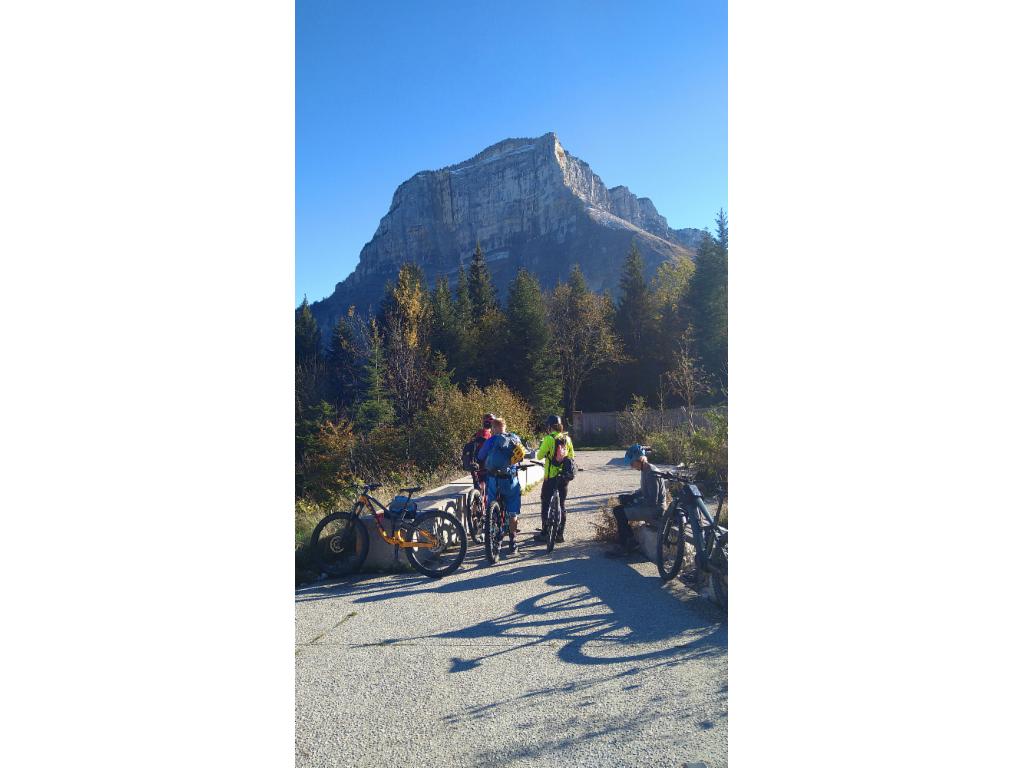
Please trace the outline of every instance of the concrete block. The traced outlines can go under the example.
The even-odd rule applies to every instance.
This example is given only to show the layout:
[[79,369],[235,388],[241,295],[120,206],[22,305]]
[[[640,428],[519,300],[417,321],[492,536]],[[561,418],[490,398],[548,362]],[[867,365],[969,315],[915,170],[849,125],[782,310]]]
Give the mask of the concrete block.
[[651,526],[645,523],[634,528],[634,534],[640,545],[641,550],[647,558],[653,562],[657,563],[657,552],[658,532]]
[[[472,478],[468,474],[447,484],[427,491],[414,497],[420,511],[433,509],[450,509],[463,526],[467,526],[468,495],[472,487]],[[360,518],[368,534],[369,551],[362,570],[367,572],[382,571],[405,571],[412,570],[404,553],[399,548],[384,541],[378,533],[375,516],[366,513]],[[524,489],[543,481],[543,468],[535,465],[528,465],[519,475],[519,481]],[[390,536],[393,532],[393,522],[385,516],[384,529]]]

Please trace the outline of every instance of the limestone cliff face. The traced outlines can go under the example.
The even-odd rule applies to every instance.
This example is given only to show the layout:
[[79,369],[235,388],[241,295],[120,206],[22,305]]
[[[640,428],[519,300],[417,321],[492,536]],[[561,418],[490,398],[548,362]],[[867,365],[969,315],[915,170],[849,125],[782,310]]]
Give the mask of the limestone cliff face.
[[697,230],[672,230],[648,198],[638,198],[623,186],[608,189],[586,163],[566,152],[553,132],[534,139],[508,139],[489,147],[469,160],[435,171],[420,172],[400,185],[372,240],[362,248],[357,268],[325,299],[310,306],[321,328],[330,328],[351,304],[361,313],[374,308],[402,263],[413,262],[424,270],[431,288],[438,277],[447,276],[453,288],[460,265],[467,266],[478,241],[501,297],[520,265],[537,275],[545,289],[566,278],[575,263],[579,263],[592,290],[615,290],[624,258],[633,239],[644,254],[647,268],[652,275],[658,264],[670,258],[691,258],[693,241],[686,233]]

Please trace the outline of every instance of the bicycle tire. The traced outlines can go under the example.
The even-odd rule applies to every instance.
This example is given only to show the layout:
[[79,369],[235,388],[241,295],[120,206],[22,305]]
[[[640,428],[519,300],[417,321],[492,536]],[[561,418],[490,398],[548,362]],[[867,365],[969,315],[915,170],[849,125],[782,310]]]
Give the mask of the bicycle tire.
[[489,563],[493,565],[500,559],[500,545],[502,536],[501,525],[501,509],[498,501],[492,501],[488,507],[488,511],[484,519],[484,534],[485,556]]
[[547,526],[546,551],[550,553],[553,551],[559,527],[561,523],[561,518],[559,511],[561,507],[559,494],[557,488],[552,496],[549,507]]
[[[454,572],[463,562],[467,549],[467,538],[465,529],[455,516],[448,511],[432,510],[419,517],[413,522],[404,527],[412,541],[419,530],[428,531],[437,541],[439,546],[430,548],[424,547],[406,548],[405,553],[410,564],[422,574],[432,578],[441,578]],[[442,561],[441,557],[453,549],[457,550],[449,559]]]
[[363,504],[356,504],[352,511],[334,513],[323,518],[312,531],[310,542],[310,551],[314,565],[322,572],[331,577],[350,575],[359,572],[365,561],[369,548],[368,534],[360,519],[363,508]]
[[675,578],[680,572],[685,556],[685,529],[681,512],[677,509],[671,509],[663,517],[659,532],[656,555],[658,571],[663,581],[667,582]]
[[474,543],[481,543],[483,534],[484,514],[484,507],[482,494],[478,488],[473,488],[470,492],[467,498],[467,524],[468,528],[467,532]]
[[707,548],[711,545],[708,540],[704,537],[701,517],[698,511],[694,509],[687,510],[687,516],[693,539],[693,544],[697,566],[700,571],[706,571],[706,567],[709,560],[710,553]]
[[723,609],[727,610],[728,604],[727,546],[719,542],[716,546],[711,558],[711,563],[716,567],[716,571],[712,572],[711,578],[712,588],[718,602]]

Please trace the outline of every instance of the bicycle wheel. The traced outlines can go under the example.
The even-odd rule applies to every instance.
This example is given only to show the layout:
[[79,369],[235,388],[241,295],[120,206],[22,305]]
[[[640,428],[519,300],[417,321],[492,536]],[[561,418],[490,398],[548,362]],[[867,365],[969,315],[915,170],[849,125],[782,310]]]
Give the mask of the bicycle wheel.
[[464,528],[454,515],[447,511],[432,510],[419,517],[413,522],[402,527],[410,541],[433,542],[422,547],[406,548],[405,553],[410,564],[420,573],[433,578],[439,578],[454,572],[461,564],[467,551],[467,536]]
[[500,557],[500,545],[502,537],[502,511],[498,501],[492,501],[488,507],[488,512],[484,519],[484,532],[485,556],[490,564],[495,564]]
[[719,540],[711,557],[711,563],[715,568],[711,576],[712,588],[717,600],[722,607],[727,610],[728,583],[727,568],[728,564],[727,553],[727,540]]
[[310,547],[313,562],[320,571],[333,578],[359,572],[367,556],[369,547],[367,531],[359,519],[363,507],[360,503],[349,512],[335,513],[326,517],[317,524],[311,536]]
[[681,511],[676,508],[670,510],[663,515],[657,546],[657,566],[662,579],[666,581],[674,579],[680,572],[685,555],[684,523]]
[[549,553],[553,551],[558,531],[561,524],[561,507],[559,495],[556,488],[556,492],[552,495],[549,507],[547,526],[546,551]]
[[467,519],[468,531],[467,531],[474,543],[480,543],[483,535],[484,519],[484,507],[483,496],[478,488],[475,488],[470,491],[467,501]]

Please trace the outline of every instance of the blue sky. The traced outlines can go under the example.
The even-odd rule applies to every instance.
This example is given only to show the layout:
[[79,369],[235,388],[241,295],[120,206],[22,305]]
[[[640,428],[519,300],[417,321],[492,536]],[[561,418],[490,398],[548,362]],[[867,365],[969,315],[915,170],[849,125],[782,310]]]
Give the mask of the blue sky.
[[532,2],[500,3],[296,0],[296,301],[322,299],[355,268],[361,250],[388,209],[396,186],[416,173],[459,162],[503,138],[536,136],[555,130],[567,151],[585,160],[609,187],[624,183],[636,195],[650,197],[672,227],[711,227],[716,210],[727,207],[727,23],[725,2]]

